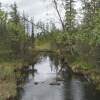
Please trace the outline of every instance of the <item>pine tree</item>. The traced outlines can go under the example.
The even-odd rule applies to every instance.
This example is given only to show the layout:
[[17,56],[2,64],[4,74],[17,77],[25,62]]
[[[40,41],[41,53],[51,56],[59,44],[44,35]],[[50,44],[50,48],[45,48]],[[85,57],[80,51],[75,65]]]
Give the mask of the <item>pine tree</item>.
[[18,12],[18,8],[16,3],[13,4],[15,5],[11,5],[11,9],[12,11],[10,13],[10,18],[11,16],[10,21],[15,23],[16,25],[20,23],[20,13]]
[[74,7],[74,1],[72,0],[65,0],[66,10],[65,8],[66,12],[65,15],[66,21],[65,19],[66,23],[66,30],[69,31],[72,27],[73,29],[74,25],[75,21],[74,23],[75,19],[76,11]]
[[34,30],[34,18],[31,18],[31,28],[32,26],[31,30],[31,34],[32,46],[34,48],[35,43]]

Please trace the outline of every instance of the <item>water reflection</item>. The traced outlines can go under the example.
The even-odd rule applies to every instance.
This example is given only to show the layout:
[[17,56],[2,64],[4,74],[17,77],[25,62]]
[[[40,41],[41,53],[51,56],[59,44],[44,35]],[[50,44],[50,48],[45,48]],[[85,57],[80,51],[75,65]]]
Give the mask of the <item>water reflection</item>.
[[79,80],[74,79],[76,78],[72,78],[70,85],[72,85],[70,87],[72,88],[70,89],[72,96],[72,100],[87,100],[83,97],[85,97],[84,94],[84,88],[82,82]]
[[[70,73],[63,71],[59,74],[65,78],[65,80],[64,82],[60,82],[61,85],[59,86],[52,86],[48,84],[54,80],[61,66],[60,61],[58,58],[58,56],[53,54],[41,54],[41,55],[37,57],[37,63],[34,63],[29,66],[27,70],[24,74],[25,74],[24,79],[24,86],[20,89],[18,90],[19,96],[20,98],[17,100],[100,100],[100,92],[95,91],[91,85],[82,77],[76,76],[74,76]],[[35,85],[34,82],[38,82],[38,85]]]

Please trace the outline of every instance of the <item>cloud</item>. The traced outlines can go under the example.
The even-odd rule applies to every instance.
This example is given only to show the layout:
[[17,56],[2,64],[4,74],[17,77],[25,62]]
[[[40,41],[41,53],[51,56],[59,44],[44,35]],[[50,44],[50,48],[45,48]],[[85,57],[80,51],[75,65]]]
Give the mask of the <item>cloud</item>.
[[0,0],[1,3],[6,4],[10,4],[16,2],[18,2],[16,3],[23,1],[21,0]]
[[[58,22],[58,18],[56,17],[58,17],[57,13],[53,7],[51,2],[53,1],[51,0],[0,0],[1,3],[11,5],[9,4],[14,4],[12,3],[16,2],[18,6],[18,10],[22,13],[23,13],[23,10],[27,15],[28,13],[29,17],[33,17],[34,15],[35,21],[36,22],[41,19],[41,20],[45,22],[49,19],[49,20],[52,19],[55,21],[53,22]],[[76,8],[77,9],[79,9],[80,5],[81,6],[79,1],[78,3],[77,1]],[[62,16],[64,17],[65,12],[62,10],[61,13]],[[60,9],[61,11],[61,6]],[[59,26],[58,24],[57,26]]]
[[37,18],[35,18],[37,22],[39,19],[45,20],[46,19],[47,5],[49,5],[49,4],[51,0],[49,0],[45,2],[43,1],[45,0],[0,0],[0,2],[4,4],[4,5],[7,4],[9,5],[14,3],[15,1],[17,3],[19,11],[22,13],[23,11],[29,15],[30,17],[33,16]]

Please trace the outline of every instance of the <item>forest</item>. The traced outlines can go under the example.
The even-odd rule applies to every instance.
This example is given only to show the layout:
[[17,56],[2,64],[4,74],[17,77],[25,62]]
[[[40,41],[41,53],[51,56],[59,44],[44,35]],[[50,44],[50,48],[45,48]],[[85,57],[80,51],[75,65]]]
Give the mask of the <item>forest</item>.
[[[53,5],[56,12],[58,16],[58,20],[61,27],[59,29],[57,26],[51,19],[48,24],[40,20],[36,23],[35,24],[34,17],[31,16],[31,19],[23,10],[22,14],[18,9],[17,3],[15,3],[15,2],[8,7],[10,10],[5,11],[6,7],[1,3],[0,4],[0,100],[16,100],[14,99],[9,99],[9,98],[14,96],[17,94],[16,87],[17,89],[16,80],[22,80],[23,76],[20,76],[20,71],[16,74],[15,72],[19,70],[23,70],[30,64],[31,64],[40,51],[45,52],[55,53],[59,56],[59,60],[60,59],[64,58],[70,67],[74,74],[80,74],[84,75],[87,79],[89,81],[93,84],[98,91],[100,90],[100,0],[80,0],[81,2],[81,8],[79,13],[75,8],[75,2],[77,1],[71,0],[61,0],[61,4],[59,8],[58,4],[59,6],[59,1],[57,0],[52,0]],[[59,10],[61,6],[64,9],[65,13],[62,19],[61,13]],[[77,14],[79,14],[81,18],[82,19],[77,19]],[[34,2],[33,5],[34,7]]]

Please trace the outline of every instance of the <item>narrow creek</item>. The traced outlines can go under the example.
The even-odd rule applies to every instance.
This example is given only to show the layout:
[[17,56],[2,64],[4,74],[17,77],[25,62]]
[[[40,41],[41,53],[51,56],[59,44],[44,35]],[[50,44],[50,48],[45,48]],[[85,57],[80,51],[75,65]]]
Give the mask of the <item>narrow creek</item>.
[[[65,81],[60,82],[60,85],[50,85],[50,83],[55,81],[55,78],[57,74],[57,70],[58,72],[61,66],[61,65],[59,60],[47,55],[46,56],[40,55],[39,58],[35,64],[29,66],[27,73],[25,73],[25,82],[21,89],[20,88],[18,92],[19,96],[19,99],[17,100],[100,100],[100,92],[96,91],[91,84],[87,82],[85,78],[81,76],[70,75],[68,72],[62,71],[61,74],[64,77]],[[33,70],[34,68],[35,72]]]

